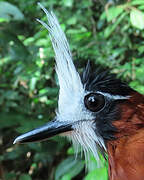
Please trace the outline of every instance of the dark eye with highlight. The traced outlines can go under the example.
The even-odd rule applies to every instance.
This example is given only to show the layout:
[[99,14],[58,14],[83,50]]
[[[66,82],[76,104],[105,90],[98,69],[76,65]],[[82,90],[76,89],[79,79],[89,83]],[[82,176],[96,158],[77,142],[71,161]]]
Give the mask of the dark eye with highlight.
[[105,104],[105,100],[103,95],[96,93],[91,93],[87,95],[86,95],[84,99],[84,102],[87,109],[93,112],[95,112],[99,111],[103,108]]

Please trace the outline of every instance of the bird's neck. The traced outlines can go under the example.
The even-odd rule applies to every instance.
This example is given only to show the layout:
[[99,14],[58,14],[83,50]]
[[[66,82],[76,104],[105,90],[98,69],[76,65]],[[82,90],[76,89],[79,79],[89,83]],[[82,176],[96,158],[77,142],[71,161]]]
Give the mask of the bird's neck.
[[141,94],[137,94],[131,98],[128,103],[122,106],[122,112],[121,119],[113,123],[117,128],[118,129],[118,133],[116,135],[117,138],[115,140],[107,142],[108,159],[109,165],[109,176],[110,180],[129,180],[127,179],[136,180],[140,180],[144,179],[144,98]]
[[107,145],[108,153],[109,173],[109,176],[110,180],[140,180],[144,179],[144,129],[143,129],[136,134],[130,137],[124,137],[122,138],[118,141],[109,142]]

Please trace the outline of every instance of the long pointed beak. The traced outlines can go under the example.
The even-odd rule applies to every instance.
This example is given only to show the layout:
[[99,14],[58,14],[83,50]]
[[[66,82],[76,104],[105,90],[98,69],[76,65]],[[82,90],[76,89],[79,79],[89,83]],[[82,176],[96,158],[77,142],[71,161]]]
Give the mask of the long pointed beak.
[[13,144],[18,143],[23,143],[34,142],[43,141],[49,138],[58,134],[73,130],[72,125],[72,124],[66,122],[62,122],[54,120],[55,121],[51,121],[43,126],[40,127],[26,133],[17,137],[14,141]]

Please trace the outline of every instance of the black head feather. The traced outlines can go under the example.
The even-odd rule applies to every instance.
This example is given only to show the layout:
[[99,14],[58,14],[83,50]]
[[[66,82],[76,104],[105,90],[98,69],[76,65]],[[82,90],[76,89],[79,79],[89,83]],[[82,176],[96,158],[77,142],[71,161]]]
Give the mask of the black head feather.
[[83,85],[84,85],[86,90],[89,91],[98,91],[111,94],[112,95],[129,96],[134,90],[128,86],[125,82],[123,82],[118,78],[116,78],[116,75],[109,72],[109,70],[103,70],[103,72],[101,68],[99,68],[94,72],[91,71],[90,62],[88,61],[87,65],[83,73],[82,80]]

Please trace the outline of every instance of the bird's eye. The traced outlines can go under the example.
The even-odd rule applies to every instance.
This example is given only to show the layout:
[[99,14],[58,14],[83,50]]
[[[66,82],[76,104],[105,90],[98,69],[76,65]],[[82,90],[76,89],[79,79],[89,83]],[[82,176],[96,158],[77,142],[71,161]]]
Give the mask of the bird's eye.
[[84,99],[84,101],[86,108],[93,112],[95,112],[99,111],[103,108],[105,104],[105,100],[103,95],[96,93],[91,93],[87,95],[86,95]]

